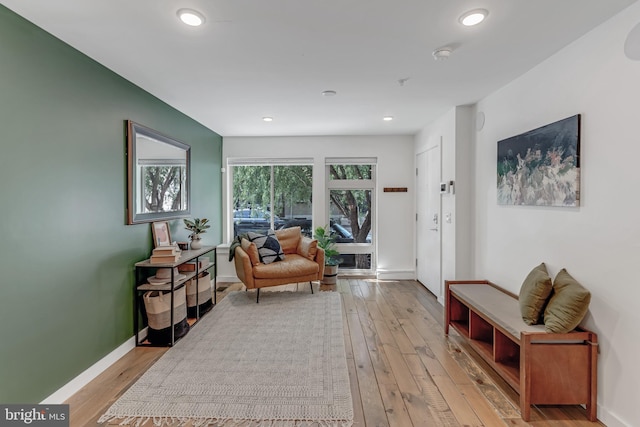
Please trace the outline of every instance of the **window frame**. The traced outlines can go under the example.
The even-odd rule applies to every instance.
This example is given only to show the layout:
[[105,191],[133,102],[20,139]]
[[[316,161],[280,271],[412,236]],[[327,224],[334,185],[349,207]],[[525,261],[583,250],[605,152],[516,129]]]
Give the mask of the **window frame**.
[[[228,237],[230,241],[234,238],[234,211],[235,207],[233,202],[234,198],[234,172],[233,168],[239,166],[265,166],[270,167],[270,198],[269,202],[272,212],[275,205],[275,179],[274,167],[281,166],[307,166],[311,167],[312,173],[312,199],[313,197],[313,180],[314,158],[266,158],[234,157],[227,159],[228,183],[228,191],[227,222]],[[274,229],[274,216],[276,215],[271,214],[269,220],[271,229]],[[313,230],[314,219],[312,207],[311,221]]]
[[[336,248],[340,253],[357,255],[360,254],[371,254],[371,263],[369,269],[348,269],[349,272],[355,274],[370,274],[375,273],[377,264],[377,217],[376,213],[377,209],[377,158],[343,158],[333,157],[325,159],[326,188],[325,207],[326,214],[329,222],[331,215],[331,199],[330,195],[332,190],[367,190],[371,191],[371,242],[351,243],[337,243]],[[350,179],[346,180],[336,179],[332,179],[330,171],[330,166],[343,165],[347,166],[360,165],[371,165],[371,179]]]

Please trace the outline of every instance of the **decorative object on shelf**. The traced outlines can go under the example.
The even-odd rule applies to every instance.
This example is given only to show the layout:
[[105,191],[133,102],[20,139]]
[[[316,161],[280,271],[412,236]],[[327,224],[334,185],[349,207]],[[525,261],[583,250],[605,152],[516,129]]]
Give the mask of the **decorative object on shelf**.
[[189,248],[189,243],[187,242],[177,242],[178,247],[182,250],[188,250]]
[[326,284],[336,284],[337,282],[338,267],[342,260],[339,256],[340,255],[339,251],[335,249],[336,241],[336,235],[330,231],[328,226],[323,227],[317,227],[313,236],[317,241],[317,247],[322,248],[325,253],[325,265],[323,283]]
[[[159,285],[166,284],[171,282],[171,268],[158,268],[155,275],[148,278],[147,277],[147,281],[151,284]],[[180,273],[178,268],[174,268],[173,270],[174,277],[174,281],[176,282],[186,278],[186,275]]]
[[154,247],[155,248],[162,246],[171,246],[171,238],[169,225],[167,221],[161,221],[157,222],[152,222],[152,231]]
[[497,146],[497,197],[499,205],[525,205],[578,207],[580,198],[580,138],[581,116],[578,114],[510,138],[498,141]]
[[196,261],[190,261],[182,264],[177,268],[181,272],[190,272],[201,271],[208,267],[210,261],[208,257],[203,257]]
[[192,220],[188,219],[184,219],[185,228],[192,233],[188,236],[191,241],[191,249],[198,249],[202,248],[201,238],[200,235],[206,232],[206,230],[210,228],[210,225],[208,225],[208,219],[206,218],[198,219],[200,218],[195,218]]
[[150,264],[170,264],[175,262],[179,260],[181,252],[177,245],[172,245],[168,246],[159,246],[153,249],[150,259]]
[[[171,283],[171,272],[172,268],[158,268],[155,275],[147,278],[147,283],[154,285],[161,285]],[[179,272],[178,268],[173,268],[174,281],[177,282],[186,278],[186,275]]]

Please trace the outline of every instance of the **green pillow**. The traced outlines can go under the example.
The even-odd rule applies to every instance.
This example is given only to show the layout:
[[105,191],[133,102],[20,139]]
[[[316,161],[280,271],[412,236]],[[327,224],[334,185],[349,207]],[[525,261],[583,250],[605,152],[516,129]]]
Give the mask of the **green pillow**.
[[522,319],[528,325],[533,325],[539,322],[545,304],[552,290],[552,283],[547,271],[545,264],[542,263],[531,271],[525,279],[521,287],[519,295],[519,302]]
[[566,333],[575,329],[583,319],[587,312],[591,297],[590,292],[576,281],[565,269],[562,269],[554,279],[552,295],[544,312],[544,322],[546,331],[556,333]]

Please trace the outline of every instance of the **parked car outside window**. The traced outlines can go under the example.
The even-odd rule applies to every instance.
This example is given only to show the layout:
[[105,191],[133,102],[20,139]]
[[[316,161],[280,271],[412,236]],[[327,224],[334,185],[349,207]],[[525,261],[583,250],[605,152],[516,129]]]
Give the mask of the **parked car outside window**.
[[[234,210],[234,237],[247,232],[266,233],[271,228],[270,217],[270,212],[259,209],[250,209],[246,208],[244,209]],[[277,216],[274,216],[274,229],[282,228],[284,221]]]

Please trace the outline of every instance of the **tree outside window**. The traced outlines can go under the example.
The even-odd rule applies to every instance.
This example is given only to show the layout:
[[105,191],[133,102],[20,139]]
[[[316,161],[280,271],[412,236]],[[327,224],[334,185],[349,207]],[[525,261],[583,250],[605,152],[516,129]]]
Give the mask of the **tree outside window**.
[[301,226],[304,234],[310,235],[311,231],[312,211],[312,165],[271,165],[265,166],[233,166],[233,202],[234,236],[248,231],[263,232],[270,228],[275,229],[286,228],[292,226]]
[[186,166],[168,166],[146,165],[141,167],[142,185],[143,213],[150,212],[167,212],[183,210],[187,209],[182,185],[186,182]]

